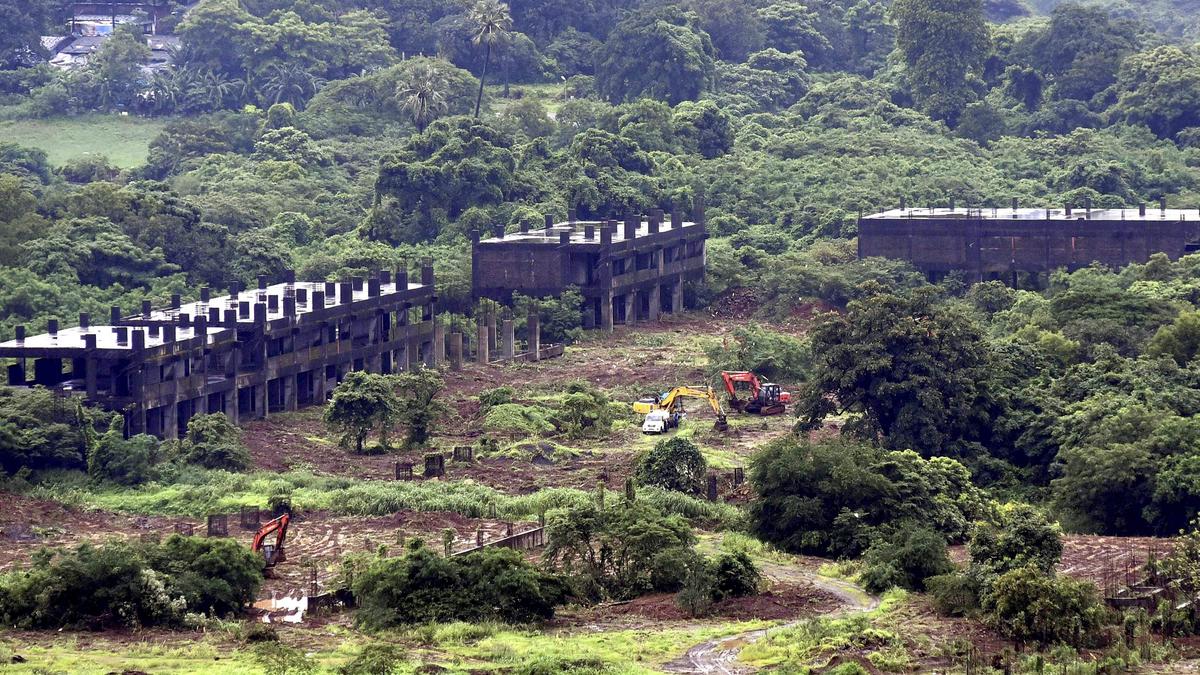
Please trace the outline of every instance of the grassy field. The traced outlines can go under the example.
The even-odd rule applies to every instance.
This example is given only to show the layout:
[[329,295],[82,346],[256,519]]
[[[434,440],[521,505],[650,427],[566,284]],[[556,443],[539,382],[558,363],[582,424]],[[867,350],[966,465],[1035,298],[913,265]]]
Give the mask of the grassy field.
[[163,120],[95,114],[86,116],[30,120],[0,121],[0,137],[22,145],[41,149],[46,152],[52,165],[59,166],[73,159],[91,154],[105,155],[114,165],[124,168],[137,167],[145,162],[150,142],[159,134],[165,124]]

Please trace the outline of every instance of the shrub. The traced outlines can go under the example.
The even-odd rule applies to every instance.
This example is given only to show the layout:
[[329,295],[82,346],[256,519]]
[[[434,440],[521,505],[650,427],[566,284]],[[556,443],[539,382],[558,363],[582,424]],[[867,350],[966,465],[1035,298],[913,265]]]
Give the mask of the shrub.
[[387,434],[396,420],[400,403],[393,389],[393,381],[389,376],[357,371],[348,374],[336,388],[324,416],[325,423],[331,430],[341,435],[340,443],[344,448],[353,445],[355,453],[363,454],[366,438],[373,430],[379,434],[382,446],[387,447]]
[[685,568],[686,574],[681,588],[676,596],[676,602],[689,616],[696,617],[702,616],[709,611],[714,601],[714,595],[713,591],[716,581],[712,567],[702,559],[698,563]]
[[103,424],[110,421],[110,415],[81,405],[78,399],[60,397],[41,387],[26,390],[0,387],[0,468],[11,474],[24,466],[34,470],[60,468],[75,469],[86,468],[89,440],[95,423]]
[[160,444],[157,438],[143,433],[126,439],[123,432],[123,419],[118,415],[113,415],[108,431],[101,436],[90,451],[88,457],[88,474],[95,478],[125,485],[136,485],[152,479],[155,474],[155,465],[158,460]]
[[389,675],[398,672],[404,660],[400,649],[392,645],[380,643],[373,643],[364,646],[356,657],[338,670],[339,675]]
[[1051,576],[1034,567],[1030,566],[1007,572],[998,578],[984,598],[984,608],[991,612],[990,621],[1001,634],[1021,644],[1032,642],[1047,645],[1062,643],[1077,647],[1085,646],[1091,643],[1105,619],[1105,609],[1098,599],[1095,586],[1089,583]]
[[486,415],[492,408],[500,405],[512,403],[515,392],[511,387],[504,386],[483,390],[478,396],[481,408],[481,412]]
[[1044,573],[1052,572],[1060,560],[1063,548],[1060,528],[1037,508],[1023,504],[1015,504],[1001,509],[995,521],[982,523],[975,527],[968,547],[973,564],[986,574],[1003,574],[1012,570],[1032,565]]
[[547,418],[548,411],[544,408],[513,403],[504,403],[491,408],[484,418],[484,427],[486,431],[531,435],[547,434],[555,431],[555,427]]
[[934,607],[940,614],[948,616],[967,616],[979,608],[979,586],[975,579],[966,574],[956,573],[951,573],[930,577],[925,580],[926,587],[933,600]]
[[711,564],[715,578],[713,589],[715,601],[733,597],[743,597],[755,594],[762,579],[761,574],[747,553],[742,551],[720,553]]
[[220,469],[230,471],[242,471],[248,469],[252,462],[249,452],[242,442],[240,429],[229,421],[227,417],[221,413],[194,416],[189,422],[186,436],[181,445],[181,458],[187,463],[211,469]]
[[699,494],[704,488],[704,477],[707,470],[707,463],[698,446],[689,439],[676,436],[659,442],[639,460],[636,470],[637,479],[640,484],[657,486],[667,489],[692,494]]
[[512,623],[527,623],[552,618],[554,610],[565,599],[565,586],[557,578],[542,572],[524,560],[518,552],[501,548],[488,548],[463,556],[444,558],[422,545],[411,548],[402,558],[378,558],[355,578],[353,588],[359,608],[358,620],[372,629],[408,624],[432,622],[497,620]]
[[[695,542],[691,529],[680,515],[668,515],[639,501],[614,500],[615,504],[604,508],[592,502],[550,514],[547,520],[547,547],[544,555],[546,562],[575,577],[582,593],[594,600],[604,596],[620,599],[628,599],[656,589],[679,583],[680,562],[688,557]],[[602,556],[596,555],[597,550],[610,552]]]
[[241,611],[253,597],[261,581],[262,564],[253,553],[231,540],[211,540],[173,535],[166,542],[135,547],[124,542],[111,542],[99,547],[85,543],[70,551],[42,551],[34,556],[32,568],[0,576],[0,620],[5,625],[26,628],[50,628],[73,627],[91,629],[181,625],[186,613],[232,614]]
[[921,591],[925,589],[925,578],[949,573],[953,568],[947,554],[946,543],[942,535],[926,528],[900,530],[888,540],[877,541],[867,550],[864,561],[866,566],[861,578],[865,588],[872,593],[879,594],[895,586],[911,590]]
[[788,335],[770,330],[758,324],[751,324],[734,330],[734,342],[732,346],[714,345],[705,349],[714,375],[723,370],[734,371],[750,371],[767,380],[787,380],[795,382],[805,379],[811,365],[811,351],[807,343]]

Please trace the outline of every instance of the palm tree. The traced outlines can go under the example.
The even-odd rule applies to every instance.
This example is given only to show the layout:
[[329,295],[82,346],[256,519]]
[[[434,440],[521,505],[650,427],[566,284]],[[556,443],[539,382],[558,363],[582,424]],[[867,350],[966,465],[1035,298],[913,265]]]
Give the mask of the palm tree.
[[486,49],[484,62],[474,116],[479,117],[484,84],[486,80],[492,47],[507,40],[511,33],[512,21],[508,5],[498,0],[478,0],[467,14],[467,24],[471,30],[471,42],[476,45],[483,44]]
[[400,106],[408,115],[419,131],[423,131],[430,122],[446,112],[448,108],[445,91],[448,86],[448,81],[445,72],[427,63],[416,66],[397,84],[395,97]]
[[184,94],[178,72],[173,68],[156,71],[152,74],[149,85],[149,94],[154,110],[159,113],[168,113],[175,112],[180,97]]
[[262,85],[261,94],[274,105],[283,102],[291,103],[300,109],[306,100],[324,85],[324,80],[311,74],[297,64],[272,64],[270,75]]

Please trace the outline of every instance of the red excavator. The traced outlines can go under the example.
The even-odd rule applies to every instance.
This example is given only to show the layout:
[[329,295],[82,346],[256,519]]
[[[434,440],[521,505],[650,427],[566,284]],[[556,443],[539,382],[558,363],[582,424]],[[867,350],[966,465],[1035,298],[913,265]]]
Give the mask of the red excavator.
[[[252,550],[257,553],[261,552],[264,557],[267,569],[273,567],[277,563],[286,561],[284,546],[290,521],[290,514],[286,513],[264,524],[258,531],[253,539]],[[276,535],[273,542],[268,542],[267,538],[272,534]]]
[[[764,416],[780,414],[785,412],[787,404],[791,402],[791,393],[784,392],[778,384],[761,382],[754,373],[739,371],[722,371],[721,376],[728,394],[730,407],[736,410]],[[738,397],[739,390],[748,392],[749,397],[744,399]]]

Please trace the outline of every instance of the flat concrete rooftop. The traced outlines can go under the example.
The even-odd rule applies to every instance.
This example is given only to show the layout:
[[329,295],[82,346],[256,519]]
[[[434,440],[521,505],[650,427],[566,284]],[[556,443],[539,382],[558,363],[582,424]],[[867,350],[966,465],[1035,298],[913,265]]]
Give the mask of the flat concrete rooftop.
[[[129,334],[136,328],[127,326],[116,327],[106,326],[92,326],[88,328],[73,327],[59,329],[56,334],[45,333],[26,337],[22,340],[11,340],[0,343],[0,350],[15,349],[84,349],[84,335],[96,335],[96,348],[103,350],[133,350]],[[146,333],[145,348],[152,348],[166,345],[162,329],[158,330],[152,335],[143,328],[136,329]],[[198,336],[197,329],[189,326],[180,326],[175,329],[174,343],[191,340]],[[230,329],[219,327],[207,327],[206,332],[208,343],[212,344],[216,338]],[[118,331],[123,331],[126,339],[122,342],[118,341]]]
[[[505,234],[503,238],[494,236],[480,239],[480,244],[515,243],[556,245],[561,245],[561,233],[566,232],[570,233],[570,244],[600,244],[600,227],[610,224],[609,221],[576,221],[556,223],[548,229],[541,227],[524,232],[514,232]],[[617,225],[613,230],[613,243],[626,241],[624,221],[614,221]],[[652,235],[649,222],[644,220],[638,223],[636,238]],[[683,230],[691,232],[696,227],[703,228],[703,224],[684,220],[681,224]],[[668,220],[659,224],[658,234],[672,230],[672,223]],[[589,239],[585,236],[588,225],[594,228],[593,238]]]
[[1044,220],[1073,221],[1077,220],[1114,221],[1183,221],[1200,222],[1200,209],[1172,209],[1146,208],[1144,214],[1137,208],[1113,209],[1097,209],[1073,208],[1068,215],[1067,209],[1021,208],[985,208],[914,208],[894,209],[866,216],[864,220],[932,219],[949,220]]
[[[284,317],[283,298],[287,295],[294,295],[296,290],[305,290],[307,298],[303,303],[297,299],[295,316],[310,313],[316,309],[313,304],[313,294],[318,291],[326,292],[326,282],[296,282],[273,284],[263,289],[240,290],[235,297],[228,292],[211,296],[209,302],[197,301],[182,304],[178,309],[162,308],[153,310],[148,318],[139,313],[125,317],[128,321],[173,322],[180,314],[186,314],[191,318],[208,315],[210,308],[216,307],[222,310],[237,309],[242,302],[248,303],[252,310],[255,304],[268,302],[267,298],[274,296],[278,299],[273,309],[268,303],[267,320]],[[361,289],[352,291],[352,302],[364,301],[372,297],[382,297],[410,290],[421,290],[424,285],[410,281],[404,286],[398,286],[394,280],[388,284],[381,283],[378,296],[370,296],[369,281],[363,281]],[[333,307],[345,303],[339,296],[345,283],[352,282],[338,282],[333,284],[336,294],[326,293],[325,307]],[[247,315],[239,315],[237,323],[250,325],[256,323],[252,311]]]

